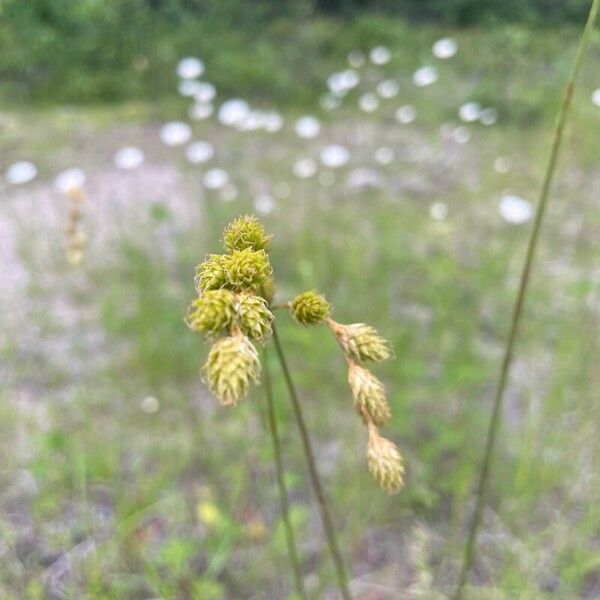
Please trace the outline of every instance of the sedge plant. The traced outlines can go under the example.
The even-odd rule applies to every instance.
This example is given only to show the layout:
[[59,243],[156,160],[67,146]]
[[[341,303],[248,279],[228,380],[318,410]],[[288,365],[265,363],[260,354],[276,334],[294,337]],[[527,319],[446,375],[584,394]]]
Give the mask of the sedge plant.
[[453,600],[462,600],[470,571],[474,562],[477,537],[481,525],[482,517],[501,418],[502,408],[511,365],[529,283],[537,245],[549,197],[550,189],[558,158],[565,126],[567,121],[575,87],[581,65],[600,7],[600,0],[592,0],[584,29],[582,34],[556,121],[553,139],[538,200],[533,226],[528,242],[504,352],[487,432],[483,458],[477,480],[474,512],[469,525],[457,585],[452,596]]
[[[195,284],[197,296],[190,305],[186,320],[190,329],[205,336],[211,345],[206,362],[202,368],[202,378],[223,406],[234,406],[245,397],[251,385],[259,383],[263,369],[256,344],[264,344],[271,338],[283,373],[300,434],[312,486],[316,496],[325,533],[335,566],[340,592],[345,599],[351,598],[344,561],[338,545],[328,503],[317,471],[316,462],[302,407],[276,326],[273,301],[274,279],[269,257],[271,240],[255,217],[243,215],[228,225],[223,234],[224,254],[209,254],[196,270]],[[388,493],[397,493],[403,485],[404,467],[401,453],[394,443],[381,435],[380,430],[390,419],[391,413],[383,383],[369,370],[369,365],[390,359],[393,355],[390,345],[374,328],[364,323],[342,324],[331,318],[332,307],[322,295],[310,289],[278,307],[288,310],[296,323],[302,327],[325,326],[337,341],[348,367],[348,381],[356,412],[365,424],[367,434],[366,457],[367,468],[377,483]],[[288,500],[283,477],[280,444],[272,406],[273,401],[270,382],[266,371],[265,390],[269,408],[270,428],[274,449],[280,497],[287,534],[288,547],[300,597],[306,597],[301,581],[297,550],[287,514]]]

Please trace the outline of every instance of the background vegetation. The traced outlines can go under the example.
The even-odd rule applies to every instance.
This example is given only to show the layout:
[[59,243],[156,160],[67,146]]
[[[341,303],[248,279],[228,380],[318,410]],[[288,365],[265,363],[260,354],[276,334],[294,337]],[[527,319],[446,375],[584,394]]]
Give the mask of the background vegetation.
[[[496,33],[485,53],[496,57],[499,44],[505,49],[502,56],[527,61],[548,57],[546,45],[564,47],[563,29],[556,30],[556,24],[581,23],[587,11],[587,1],[519,0],[444,0],[384,2],[326,1],[315,4],[307,0],[297,2],[221,0],[122,0],[116,2],[81,0],[75,3],[68,0],[5,0],[0,6],[0,77],[3,82],[1,98],[10,103],[98,102],[170,96],[175,82],[173,63],[192,49],[213,65],[213,80],[220,90],[287,104],[301,105],[316,100],[324,76],[356,46],[383,43],[398,45],[409,39],[424,41],[414,20],[442,27],[478,24],[487,31],[493,26]],[[532,46],[525,25],[546,28],[544,44],[540,39]],[[409,44],[406,64],[410,64],[419,45]],[[388,19],[387,15],[413,18],[413,22]]]

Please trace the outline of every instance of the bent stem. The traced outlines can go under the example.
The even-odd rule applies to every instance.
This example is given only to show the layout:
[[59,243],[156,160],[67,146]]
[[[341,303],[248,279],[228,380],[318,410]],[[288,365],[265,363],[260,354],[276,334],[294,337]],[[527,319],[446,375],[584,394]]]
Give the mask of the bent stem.
[[276,418],[269,370],[268,353],[266,348],[263,349],[263,359],[264,387],[268,413],[268,423],[272,441],[281,509],[284,526],[289,557],[292,564],[297,592],[302,600],[306,600],[307,596],[305,591],[299,559],[292,526],[289,514],[289,499],[284,477],[284,469],[281,450],[281,441],[279,436]]
[[561,144],[564,127],[566,123],[576,82],[584,53],[600,7],[600,0],[593,0],[579,45],[558,115],[551,149],[539,197],[532,229],[527,248],[516,299],[514,304],[510,329],[504,353],[491,417],[488,428],[484,457],[479,476],[476,493],[476,503],[465,547],[458,585],[453,598],[457,600],[462,600],[467,578],[473,563],[476,539],[481,523],[483,508],[500,419],[505,390],[512,361],[514,347],[517,336],[537,243]]
[[317,499],[321,518],[331,554],[335,565],[339,588],[344,600],[352,600],[348,585],[345,565],[336,539],[335,530],[330,515],[328,506],[317,470],[313,451],[302,409],[299,400],[285,357],[275,324],[273,322],[273,339],[276,351],[284,376],[293,408],[295,418],[301,437],[312,486]]

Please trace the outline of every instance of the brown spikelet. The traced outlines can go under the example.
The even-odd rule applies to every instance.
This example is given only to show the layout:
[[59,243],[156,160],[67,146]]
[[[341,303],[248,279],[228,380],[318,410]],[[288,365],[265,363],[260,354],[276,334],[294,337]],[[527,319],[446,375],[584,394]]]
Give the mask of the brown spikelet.
[[349,361],[348,381],[351,388],[354,400],[354,406],[357,412],[367,425],[370,421],[377,426],[382,426],[391,418],[391,410],[385,396],[385,390],[383,385],[380,380],[376,377],[367,369],[358,364],[353,361]]
[[388,341],[381,337],[376,330],[372,327],[363,323],[356,323],[347,325],[338,323],[329,317],[327,323],[348,358],[357,361],[369,361],[380,362],[391,358],[393,354]]
[[368,423],[369,434],[367,450],[367,462],[369,471],[373,477],[385,491],[391,494],[397,493],[402,488],[404,471],[403,460],[399,450],[395,444],[389,440],[380,436],[374,424]]

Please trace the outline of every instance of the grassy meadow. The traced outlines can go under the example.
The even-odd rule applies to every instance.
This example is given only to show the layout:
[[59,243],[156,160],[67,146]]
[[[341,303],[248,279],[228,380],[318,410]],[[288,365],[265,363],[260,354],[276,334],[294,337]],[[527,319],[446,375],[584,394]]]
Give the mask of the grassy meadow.
[[[263,391],[259,386],[236,409],[221,408],[198,377],[208,346],[184,326],[196,266],[207,253],[220,251],[222,228],[238,214],[256,213],[274,238],[271,254],[280,302],[315,287],[332,303],[337,321],[370,323],[393,342],[396,358],[374,369],[386,385],[394,416],[383,432],[403,450],[407,483],[398,496],[386,496],[371,479],[365,465],[366,431],[353,409],[343,357],[326,328],[299,328],[283,310],[276,316],[302,400],[355,598],[370,600],[447,598],[455,583],[503,347],[531,222],[508,223],[498,211],[502,196],[510,192],[535,203],[551,139],[552,125],[577,41],[576,28],[537,31],[514,26],[454,31],[369,17],[348,26],[325,20],[264,37],[253,45],[203,53],[191,36],[168,47],[155,94],[139,92],[135,72],[121,74],[130,93],[118,102],[74,104],[52,101],[52,91],[40,87],[31,101],[7,103],[0,114],[0,172],[17,160],[32,160],[39,177],[21,187],[0,181],[0,378],[0,599],[294,599],[275,479]],[[538,256],[509,385],[492,482],[467,596],[475,600],[600,599],[600,403],[599,138],[600,110],[589,99],[599,79],[600,37],[596,32],[577,90]],[[255,107],[279,111],[285,122],[280,132],[237,131],[212,118],[191,122],[194,138],[210,141],[216,153],[209,163],[192,165],[181,147],[166,147],[158,137],[163,122],[187,119],[188,100],[177,95],[176,62],[185,55],[202,56],[219,102],[238,95]],[[271,352],[270,361],[295,527],[306,585],[313,598],[337,599],[334,577],[283,380]],[[68,266],[63,249],[67,199],[52,187],[57,172],[76,165],[87,173],[81,229],[89,236],[81,266]],[[329,73],[347,68],[346,56],[354,47],[366,51],[383,43],[393,52],[389,64],[360,66],[361,82],[334,111],[319,106]],[[336,143],[350,150],[349,162],[338,169],[320,166],[313,177],[295,177],[292,166],[300,158],[318,159],[323,146]],[[399,83],[399,93],[368,114],[358,108],[359,97],[390,77]],[[460,122],[456,110],[468,100],[497,108],[498,122],[490,126]],[[239,195],[230,201],[202,184],[202,176],[215,165],[226,170]],[[134,171],[117,170],[112,155],[124,145],[142,148],[146,161]],[[303,140],[293,132],[296,118],[315,114],[322,123],[318,137]],[[458,54],[447,61],[431,57],[431,43],[447,34],[458,41]],[[422,89],[411,84],[414,70],[430,63],[438,68],[439,81]],[[393,115],[402,104],[416,107],[416,120],[402,125]],[[392,149],[392,161],[375,158],[381,147]]]

